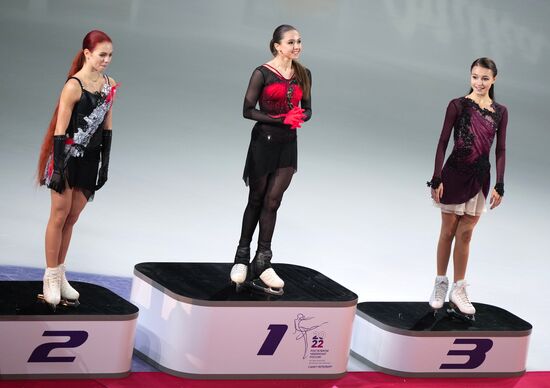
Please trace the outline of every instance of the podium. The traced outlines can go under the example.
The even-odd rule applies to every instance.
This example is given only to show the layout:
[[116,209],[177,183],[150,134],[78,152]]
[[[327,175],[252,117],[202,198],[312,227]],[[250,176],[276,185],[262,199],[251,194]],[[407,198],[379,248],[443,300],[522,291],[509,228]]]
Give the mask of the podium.
[[135,266],[130,300],[140,308],[140,315],[136,332],[136,354],[166,373],[198,379],[319,378],[337,378],[345,373],[348,361],[352,326],[357,300],[357,295],[315,270],[291,264],[273,264],[274,270],[285,280],[284,294],[280,296],[268,296],[246,289],[236,292],[229,279],[232,263],[175,263],[147,262]]
[[427,302],[364,302],[357,305],[357,316],[354,323],[351,354],[376,370],[395,375],[409,377],[495,377],[518,376],[525,372],[528,346],[532,325],[502,308],[475,302],[476,313],[475,322],[469,322],[449,316],[446,312],[447,305],[435,316]]
[[130,371],[138,309],[133,305],[106,288],[85,282],[70,282],[80,293],[80,306],[74,307],[58,306],[54,313],[47,304],[37,300],[37,294],[42,292],[42,281],[0,281],[0,379],[70,379],[81,378],[122,377],[127,376]]

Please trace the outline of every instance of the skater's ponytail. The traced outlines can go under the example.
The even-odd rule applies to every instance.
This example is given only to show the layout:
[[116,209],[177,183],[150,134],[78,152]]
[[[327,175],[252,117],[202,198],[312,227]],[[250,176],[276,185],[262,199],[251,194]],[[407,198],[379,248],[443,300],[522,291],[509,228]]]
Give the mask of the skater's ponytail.
[[[87,49],[92,52],[99,43],[107,42],[112,43],[111,38],[104,32],[97,30],[91,30],[84,38],[82,44],[82,49],[77,53],[72,62],[71,66],[67,75],[67,79],[71,77],[79,71],[83,67],[85,60],[84,49]],[[44,172],[48,158],[53,148],[53,137],[57,121],[59,106],[59,99],[58,101],[48,127],[47,128],[41,147],[37,170],[37,182],[40,186],[44,184]]]
[[[292,67],[294,71],[295,77],[303,92],[303,98],[309,98],[311,89],[311,81],[308,72],[305,67],[296,60],[292,60]],[[269,48],[273,56],[276,56],[278,53],[275,47],[275,43],[280,43],[283,38],[284,34],[289,31],[297,31],[297,29],[290,25],[284,24],[279,26],[274,30],[272,38],[269,45]]]

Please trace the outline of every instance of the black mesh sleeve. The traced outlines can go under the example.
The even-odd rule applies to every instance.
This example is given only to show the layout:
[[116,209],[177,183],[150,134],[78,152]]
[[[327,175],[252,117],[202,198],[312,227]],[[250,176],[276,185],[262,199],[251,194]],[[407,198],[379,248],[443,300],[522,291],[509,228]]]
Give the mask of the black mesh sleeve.
[[274,118],[256,108],[256,107],[264,86],[264,77],[260,70],[255,69],[250,79],[248,87],[245,95],[243,107],[243,116],[248,119],[270,124],[283,124],[283,118]]
[[[308,121],[311,117],[312,116],[311,101],[311,89],[310,91],[308,99],[304,98],[303,97],[300,104],[302,109],[304,109],[304,114],[305,116],[304,121]],[[311,72],[307,69],[306,69],[308,77],[309,77],[310,83],[312,86],[312,81]]]

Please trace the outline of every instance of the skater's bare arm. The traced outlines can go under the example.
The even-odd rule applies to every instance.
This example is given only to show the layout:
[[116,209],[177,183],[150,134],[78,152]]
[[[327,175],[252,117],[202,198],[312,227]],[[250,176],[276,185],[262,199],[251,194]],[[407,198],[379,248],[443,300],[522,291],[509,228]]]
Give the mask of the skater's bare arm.
[[64,86],[60,98],[59,105],[56,124],[54,135],[64,135],[67,129],[74,105],[78,102],[81,96],[82,91],[78,81],[74,79],[70,79]]

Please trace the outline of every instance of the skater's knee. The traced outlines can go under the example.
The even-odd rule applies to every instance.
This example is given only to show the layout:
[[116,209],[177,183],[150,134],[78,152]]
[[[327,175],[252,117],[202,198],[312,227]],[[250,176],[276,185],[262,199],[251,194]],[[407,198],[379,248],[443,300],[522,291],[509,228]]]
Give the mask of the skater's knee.
[[263,200],[263,198],[259,193],[257,194],[253,194],[249,195],[248,202],[248,206],[254,209],[258,209],[261,208]]
[[464,230],[457,234],[457,238],[460,242],[465,243],[470,243],[473,233],[473,228],[471,229]]
[[455,236],[455,230],[451,228],[443,228],[441,231],[440,236],[440,240],[447,242],[452,242]]
[[67,216],[65,220],[65,226],[73,226],[77,221],[79,217],[79,214],[77,213],[70,212]]
[[270,212],[276,212],[278,209],[281,203],[281,198],[279,197],[271,196],[267,196],[264,201],[264,209],[265,209]]
[[50,216],[49,222],[55,226],[58,227],[62,227],[65,223],[67,219],[69,212],[68,210],[62,208],[58,208],[56,209],[52,209]]

